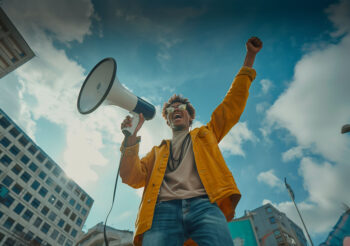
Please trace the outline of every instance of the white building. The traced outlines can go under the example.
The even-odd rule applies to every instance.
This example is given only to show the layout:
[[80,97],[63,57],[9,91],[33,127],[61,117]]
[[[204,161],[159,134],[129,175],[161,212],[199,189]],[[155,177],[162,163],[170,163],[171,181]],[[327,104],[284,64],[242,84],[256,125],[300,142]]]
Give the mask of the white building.
[[75,243],[82,232],[82,228],[93,204],[93,199],[78,185],[72,180],[67,177],[62,169],[39,147],[0,109],[0,185],[4,190],[8,190],[8,193],[0,204],[0,245],[58,245],[71,246]]
[[[87,233],[82,235],[76,245],[79,246],[104,246],[104,225],[102,222],[89,229]],[[132,246],[133,244],[133,232],[129,231],[115,229],[109,226],[106,227],[106,232],[108,240],[109,245],[112,246]]]

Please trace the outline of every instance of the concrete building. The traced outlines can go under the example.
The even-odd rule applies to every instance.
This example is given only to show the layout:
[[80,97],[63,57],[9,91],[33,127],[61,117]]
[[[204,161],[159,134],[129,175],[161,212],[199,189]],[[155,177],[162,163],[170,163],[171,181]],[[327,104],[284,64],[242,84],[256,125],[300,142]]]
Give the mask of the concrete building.
[[250,216],[252,217],[256,232],[261,246],[267,245],[270,246],[306,246],[307,242],[302,229],[298,226],[292,221],[283,213],[278,210],[270,204],[266,204],[249,212],[246,212],[246,216]]
[[93,199],[77,184],[65,175],[64,171],[38,146],[6,115],[4,111],[0,109],[0,196],[2,196],[0,207],[0,245],[58,245],[71,246],[75,243],[82,232],[82,228],[93,204]]
[[1,78],[10,72],[14,70],[29,60],[34,57],[34,53],[23,38],[19,32],[5,13],[1,7],[0,9],[0,78]]
[[342,245],[346,245],[344,241],[348,236],[349,239],[346,240],[350,240],[350,210],[349,206],[346,211],[342,214],[333,228],[333,229],[329,234],[325,242],[324,242],[319,246],[323,246]]
[[[103,222],[102,222],[89,229],[86,234],[81,235],[78,242],[77,242],[76,246],[104,246],[104,226]],[[115,229],[107,225],[106,230],[107,235],[108,239],[108,242],[110,246],[132,246],[133,244],[133,232],[129,231]]]

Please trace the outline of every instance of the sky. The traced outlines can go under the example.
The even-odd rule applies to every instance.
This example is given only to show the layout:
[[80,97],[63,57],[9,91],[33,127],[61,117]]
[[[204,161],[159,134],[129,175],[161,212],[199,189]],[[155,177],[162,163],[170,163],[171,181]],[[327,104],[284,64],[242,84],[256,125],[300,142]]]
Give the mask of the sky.
[[[74,180],[94,199],[94,205],[84,226],[85,230],[104,220],[110,207],[120,154],[119,148],[123,138],[119,125],[128,114],[126,110],[112,106],[102,106],[88,116],[79,114],[76,105],[80,88],[89,71],[104,57],[113,57],[117,62],[117,75],[122,84],[136,95],[152,103],[158,109],[153,120],[147,121],[139,132],[141,136],[140,157],[165,138],[171,138],[171,132],[161,115],[162,104],[175,93],[188,97],[196,110],[195,127],[207,124],[212,112],[224,97],[233,79],[243,64],[245,53],[245,42],[252,36],[258,36],[264,44],[255,61],[257,76],[250,89],[250,94],[245,110],[240,119],[220,144],[220,148],[242,194],[242,198],[237,207],[236,217],[244,216],[244,210],[252,210],[266,203],[271,203],[296,223],[302,225],[283,182],[285,177],[293,189],[296,201],[315,245],[325,240],[332,227],[344,211],[344,204],[350,205],[350,150],[350,134],[340,134],[341,127],[350,122],[350,71],[349,67],[350,47],[350,0],[290,1],[208,1],[152,1],[28,0],[3,0],[1,6],[37,56],[0,80],[0,107]],[[134,190],[119,181],[114,207],[107,224],[120,229],[133,230],[142,190]]]

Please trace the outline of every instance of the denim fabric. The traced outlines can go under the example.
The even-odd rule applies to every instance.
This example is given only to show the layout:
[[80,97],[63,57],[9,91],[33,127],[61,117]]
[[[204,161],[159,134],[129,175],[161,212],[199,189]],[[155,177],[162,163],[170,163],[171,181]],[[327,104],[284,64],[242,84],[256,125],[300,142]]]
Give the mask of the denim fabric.
[[143,246],[182,246],[186,240],[190,238],[196,242],[200,246],[233,246],[233,241],[231,237],[226,219],[216,203],[211,204],[207,196],[180,200],[175,200],[157,203],[155,209],[152,226],[150,230],[146,231],[143,236]]

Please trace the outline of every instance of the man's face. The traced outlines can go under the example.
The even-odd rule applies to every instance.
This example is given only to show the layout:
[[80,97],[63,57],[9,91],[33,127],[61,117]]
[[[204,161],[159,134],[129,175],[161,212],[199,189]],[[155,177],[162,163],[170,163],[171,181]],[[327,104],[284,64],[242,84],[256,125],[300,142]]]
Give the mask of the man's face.
[[187,110],[186,109],[186,104],[180,103],[181,102],[176,102],[172,104],[167,108],[167,112],[168,123],[171,128],[175,131],[181,130],[188,129],[190,125],[191,118]]

